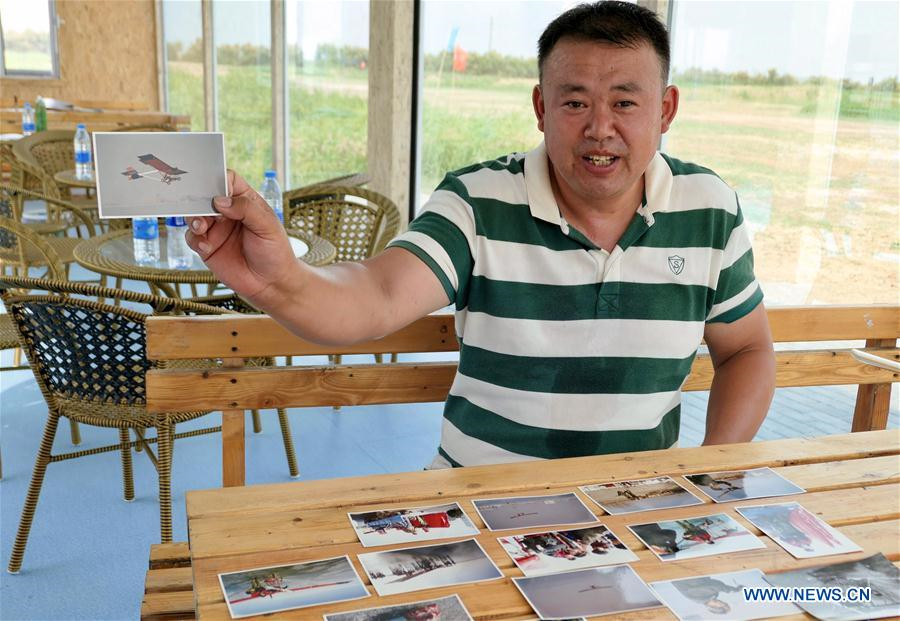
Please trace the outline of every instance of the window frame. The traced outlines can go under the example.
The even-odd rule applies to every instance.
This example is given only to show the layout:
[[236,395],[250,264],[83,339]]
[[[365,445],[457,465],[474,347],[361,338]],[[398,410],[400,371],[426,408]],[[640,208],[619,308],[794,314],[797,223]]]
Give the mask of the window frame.
[[50,72],[44,71],[26,70],[16,69],[10,70],[6,68],[5,47],[5,40],[2,25],[2,17],[0,17],[0,76],[7,78],[42,79],[56,79],[60,78],[59,65],[58,32],[58,20],[55,0],[47,0],[48,6],[49,28],[50,47],[52,68]]

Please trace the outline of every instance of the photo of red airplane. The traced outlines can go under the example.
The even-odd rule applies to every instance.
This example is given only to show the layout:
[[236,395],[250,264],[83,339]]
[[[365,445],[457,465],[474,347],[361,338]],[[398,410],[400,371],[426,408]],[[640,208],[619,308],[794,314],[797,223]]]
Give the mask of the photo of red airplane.
[[122,174],[128,177],[129,181],[136,180],[144,177],[159,176],[160,181],[169,185],[174,181],[180,180],[180,175],[187,174],[187,171],[183,171],[164,162],[152,154],[147,154],[138,156],[141,163],[151,166],[155,170],[139,171],[135,170],[132,166],[128,166]]

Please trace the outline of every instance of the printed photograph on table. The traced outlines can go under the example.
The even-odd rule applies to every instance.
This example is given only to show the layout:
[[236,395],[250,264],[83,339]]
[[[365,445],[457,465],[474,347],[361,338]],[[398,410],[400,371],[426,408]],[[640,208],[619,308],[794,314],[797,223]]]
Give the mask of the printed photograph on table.
[[566,494],[473,500],[473,505],[488,528],[493,531],[595,522],[596,518],[575,493],[571,492]]
[[744,589],[770,588],[769,584],[759,569],[740,571],[649,583],[650,587],[663,602],[682,621],[708,621],[716,619],[727,619],[731,621],[747,621],[755,619],[770,618],[802,613],[798,607],[788,602],[747,601],[744,596]]
[[642,524],[629,525],[628,528],[657,556],[664,561],[680,560],[736,552],[746,550],[764,548],[765,544],[748,530],[726,514],[714,515]]
[[341,613],[325,614],[324,621],[457,621],[472,621],[472,617],[457,594],[450,596],[434,599],[389,606],[378,607]]
[[844,535],[795,502],[765,505],[737,507],[738,512],[796,558],[808,558],[861,551],[861,548]]
[[607,513],[612,515],[703,504],[703,501],[695,496],[669,476],[582,486],[578,488]]
[[[797,604],[812,616],[827,621],[856,621],[900,616],[900,570],[882,554],[879,553],[860,560],[815,567],[774,574],[765,574],[766,581],[775,587],[806,589],[827,589],[836,596],[829,601],[805,602]],[[868,592],[868,598],[859,596]],[[852,588],[854,596],[849,597]],[[860,601],[848,601],[855,598]]]
[[769,468],[764,467],[742,471],[728,471],[689,475],[685,475],[686,479],[696,486],[702,493],[717,503],[729,502],[739,500],[773,497],[805,493],[805,490],[789,481]]
[[231,617],[237,618],[364,598],[370,595],[354,568],[348,556],[344,556],[290,565],[264,567],[221,574],[218,577]]
[[474,538],[464,541],[399,549],[357,555],[373,586],[381,596],[447,586],[498,579],[504,576]]
[[476,535],[480,532],[456,502],[436,506],[396,509],[382,509],[347,514],[362,545],[368,547]]
[[513,582],[542,620],[564,620],[579,616],[588,617],[614,614],[663,606],[649,588],[629,565],[619,565],[610,567],[592,568],[534,577],[513,578]]
[[550,531],[500,537],[498,540],[505,551],[527,577],[597,566],[621,564],[637,561],[638,557],[611,531],[604,525],[571,530]]
[[103,218],[166,217],[208,215],[215,215],[211,202],[213,197],[227,195],[227,182],[223,133],[191,132],[94,132],[93,137],[97,179],[97,199],[99,216]]

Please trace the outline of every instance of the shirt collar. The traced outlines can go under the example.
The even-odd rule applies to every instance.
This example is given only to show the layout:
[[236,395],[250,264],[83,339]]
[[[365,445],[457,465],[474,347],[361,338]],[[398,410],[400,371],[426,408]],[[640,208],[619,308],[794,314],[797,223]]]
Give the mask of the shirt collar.
[[[560,226],[563,220],[552,190],[549,177],[549,162],[543,140],[536,148],[526,153],[524,175],[530,211],[533,217]],[[660,153],[656,151],[645,173],[645,191],[646,203],[638,209],[638,213],[646,220],[649,226],[653,223],[653,213],[667,210],[672,184],[672,173],[668,164]]]

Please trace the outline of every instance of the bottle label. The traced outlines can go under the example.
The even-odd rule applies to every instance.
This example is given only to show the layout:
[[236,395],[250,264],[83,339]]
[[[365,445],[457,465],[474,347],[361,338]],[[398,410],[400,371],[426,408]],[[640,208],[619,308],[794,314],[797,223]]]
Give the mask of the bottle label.
[[172,226],[186,226],[186,222],[184,217],[166,217],[166,225],[171,227]]
[[91,161],[91,155],[90,151],[75,151],[75,162],[78,164],[89,164]]
[[135,219],[132,224],[133,228],[133,237],[136,239],[152,240],[158,238],[158,226],[155,219]]
[[35,125],[32,121],[28,123],[24,123],[22,124],[23,132],[27,133],[28,132],[34,133],[35,129]]

